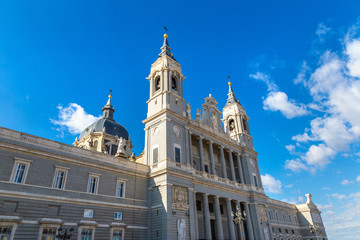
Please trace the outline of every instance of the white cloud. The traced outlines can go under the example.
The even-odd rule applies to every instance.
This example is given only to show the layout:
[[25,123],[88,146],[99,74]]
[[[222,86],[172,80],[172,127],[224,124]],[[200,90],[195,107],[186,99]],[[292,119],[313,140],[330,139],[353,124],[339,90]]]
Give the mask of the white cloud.
[[331,28],[327,27],[324,23],[320,23],[318,26],[317,30],[316,31],[316,35],[317,35],[320,42],[323,42],[325,40],[325,36],[330,30],[331,32]]
[[335,207],[329,207],[322,210],[326,210],[322,215],[323,220],[326,227],[327,234],[330,239],[345,239],[360,240],[360,223],[359,219],[360,213],[360,192],[355,192],[357,193],[352,193],[346,196],[342,194],[332,194],[336,202],[332,203],[332,199],[328,205],[332,205]]
[[254,79],[262,81],[267,85],[268,89],[268,91],[276,91],[278,89],[277,85],[270,80],[270,76],[266,74],[261,72],[257,72],[256,74],[251,74],[248,76]]
[[340,200],[346,199],[347,198],[346,195],[342,194],[335,193],[331,195],[331,196]]
[[307,80],[305,79],[307,79],[307,75],[310,71],[310,67],[309,67],[307,62],[305,61],[303,61],[302,65],[298,74],[295,80],[294,81],[295,84],[301,83],[306,84]]
[[312,165],[318,167],[322,169],[330,162],[329,158],[334,156],[335,155],[335,151],[323,144],[318,144],[320,145],[311,145],[309,149],[303,157],[303,158],[306,162],[308,165]]
[[356,181],[359,182],[360,182],[360,174],[358,177],[357,175]]
[[305,105],[296,103],[295,102],[294,100],[288,99],[288,97],[286,93],[278,91],[273,91],[269,93],[268,94],[266,98],[263,102],[263,107],[265,110],[276,111],[280,111],[286,118],[290,119],[296,117],[306,115],[310,113],[306,110],[306,109]]
[[[322,115],[315,118],[310,122],[310,129],[305,129],[304,133],[293,136],[292,140],[296,141],[296,146],[308,148],[301,157],[304,163],[299,161],[293,162],[286,161],[287,168],[296,171],[309,167],[308,170],[324,169],[329,164],[331,159],[337,154],[349,150],[352,144],[358,142],[360,138],[360,38],[353,37],[359,33],[359,25],[351,27],[342,41],[344,52],[339,54],[334,51],[328,50],[321,54],[317,65],[311,74],[308,62],[304,61],[297,78],[295,79],[294,83],[302,83],[309,92],[314,101],[306,107],[316,110]],[[320,23],[317,33],[319,38],[331,29]],[[307,142],[311,145],[306,146]]]
[[61,134],[61,136],[63,136],[65,131],[69,132],[70,134],[75,135],[81,133],[85,128],[93,123],[101,117],[96,117],[92,115],[85,112],[84,108],[79,105],[75,103],[71,103],[66,107],[64,107],[60,105],[57,107],[59,111],[57,120],[53,119],[50,119],[51,123],[52,123],[59,126],[60,127],[55,130],[58,130]]
[[290,145],[286,145],[285,147],[289,152],[290,154],[294,154],[295,152],[295,145],[289,144]]
[[348,185],[353,183],[353,181],[350,181],[346,179],[345,179],[340,183],[343,185]]
[[277,180],[272,176],[268,174],[264,174],[266,175],[261,175],[262,182],[265,189],[271,193],[282,193],[282,188],[281,190],[282,184],[280,180]]
[[295,172],[299,172],[303,170],[307,171],[309,169],[305,164],[300,161],[302,160],[298,160],[298,159],[296,160],[286,160],[285,165],[285,169],[287,169],[291,170]]
[[295,185],[291,184],[287,184],[289,185],[285,185],[284,188],[291,188]]
[[356,39],[354,40],[350,40],[346,45],[346,49],[345,51],[349,59],[347,63],[347,67],[349,71],[351,76],[356,77],[360,77],[360,39]]

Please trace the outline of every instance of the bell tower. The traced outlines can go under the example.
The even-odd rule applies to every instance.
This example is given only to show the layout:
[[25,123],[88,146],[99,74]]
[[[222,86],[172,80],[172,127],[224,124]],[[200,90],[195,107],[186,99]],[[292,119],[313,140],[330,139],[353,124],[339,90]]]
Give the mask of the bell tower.
[[225,106],[223,109],[223,118],[222,120],[224,124],[225,131],[233,140],[237,141],[240,145],[248,147],[253,149],[252,138],[250,132],[248,121],[249,119],[244,108],[236,97],[231,86],[230,80],[228,83],[229,87],[228,98]]
[[168,36],[165,32],[164,37],[164,42],[157,60],[152,64],[150,73],[147,79],[149,80],[150,84],[150,97],[148,101],[148,109],[147,118],[165,109],[171,110],[180,115],[185,115],[185,101],[183,98],[183,89],[182,85],[184,78],[182,73],[180,64],[176,61],[171,51],[168,41]]

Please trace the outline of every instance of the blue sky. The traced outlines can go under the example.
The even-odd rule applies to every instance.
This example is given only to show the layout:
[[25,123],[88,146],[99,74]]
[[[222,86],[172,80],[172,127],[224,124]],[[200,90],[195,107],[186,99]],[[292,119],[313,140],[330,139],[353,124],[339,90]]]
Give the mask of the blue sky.
[[169,43],[187,78],[184,82],[184,98],[192,105],[193,115],[210,93],[219,102],[218,107],[222,110],[227,96],[227,75],[231,76],[234,91],[251,119],[250,126],[267,194],[273,198],[296,203],[304,202],[304,194],[310,192],[323,213],[323,218],[330,239],[360,239],[360,119],[360,5],[359,1],[239,1],[66,1],[13,1],[1,0],[0,5],[0,112],[0,126],[71,144],[82,128],[101,114],[101,109],[106,102],[109,89],[113,90],[113,104],[115,108],[115,119],[127,128],[133,140],[136,154],[140,154],[144,146],[144,136],[142,120],[146,118],[149,82],[145,78],[149,73],[151,64],[155,61],[162,45],[163,25],[168,27]]

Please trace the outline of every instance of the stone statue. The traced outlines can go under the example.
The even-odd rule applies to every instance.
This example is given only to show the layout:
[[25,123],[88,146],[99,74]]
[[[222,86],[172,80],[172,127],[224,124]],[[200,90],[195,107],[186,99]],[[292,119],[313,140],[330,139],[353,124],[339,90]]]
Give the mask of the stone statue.
[[191,118],[191,107],[189,101],[186,105],[186,110],[187,116],[190,120]]
[[201,115],[201,111],[198,109],[197,108],[196,119],[198,121],[200,121]]
[[177,226],[178,236],[178,240],[185,240],[186,238],[186,226],[185,219],[181,218],[178,218],[177,221]]
[[124,148],[126,144],[126,140],[124,138],[120,137],[119,140],[118,148],[117,150],[117,154],[125,154],[125,148]]

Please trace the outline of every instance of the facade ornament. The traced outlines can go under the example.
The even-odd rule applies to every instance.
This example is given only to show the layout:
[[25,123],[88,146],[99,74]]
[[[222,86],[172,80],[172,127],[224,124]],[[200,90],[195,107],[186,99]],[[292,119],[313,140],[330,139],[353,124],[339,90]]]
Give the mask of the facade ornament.
[[196,119],[198,121],[200,121],[201,117],[201,111],[198,109],[197,108]]
[[179,186],[173,186],[172,189],[172,206],[174,209],[183,210],[188,210],[189,207],[188,202],[188,192],[187,188]]
[[260,221],[263,222],[267,222],[267,220],[268,220],[265,206],[261,205],[259,205],[258,208],[260,217]]
[[191,107],[189,101],[186,105],[186,110],[187,116],[190,120],[191,118]]
[[124,148],[126,145],[126,139],[125,139],[121,137],[120,136],[119,141],[117,152],[116,155],[122,154],[120,155],[125,155],[125,148]]
[[186,238],[186,223],[184,218],[178,218],[177,221],[177,226],[178,236],[178,240],[185,240]]

